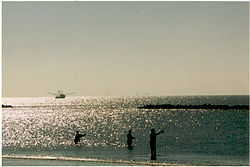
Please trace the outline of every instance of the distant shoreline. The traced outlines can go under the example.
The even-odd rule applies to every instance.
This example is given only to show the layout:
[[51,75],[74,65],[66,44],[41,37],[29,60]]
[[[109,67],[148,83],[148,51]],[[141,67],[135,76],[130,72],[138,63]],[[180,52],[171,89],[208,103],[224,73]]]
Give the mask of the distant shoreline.
[[175,105],[167,104],[163,104],[161,105],[147,105],[140,107],[137,108],[142,109],[215,109],[226,110],[230,109],[243,110],[249,110],[249,105],[236,105],[232,106],[226,105],[213,105],[209,104],[197,105]]
[[2,103],[2,108],[13,108],[13,106],[9,105],[3,105]]

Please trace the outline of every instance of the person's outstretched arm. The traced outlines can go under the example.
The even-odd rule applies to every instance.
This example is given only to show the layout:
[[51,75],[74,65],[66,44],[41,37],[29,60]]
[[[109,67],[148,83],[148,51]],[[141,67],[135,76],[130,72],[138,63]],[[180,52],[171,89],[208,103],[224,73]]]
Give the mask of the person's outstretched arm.
[[162,130],[159,132],[155,134],[158,135],[162,133],[164,133],[164,131]]

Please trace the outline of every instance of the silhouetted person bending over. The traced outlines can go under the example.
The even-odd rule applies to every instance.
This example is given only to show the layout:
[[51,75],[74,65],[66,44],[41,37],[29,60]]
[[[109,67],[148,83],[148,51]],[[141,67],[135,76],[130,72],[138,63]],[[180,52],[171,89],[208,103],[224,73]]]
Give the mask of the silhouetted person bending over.
[[131,132],[133,131],[129,130],[129,133],[127,135],[127,139],[128,149],[132,149],[133,148],[132,143],[133,142],[132,139],[136,139],[132,136]]
[[79,134],[79,131],[76,131],[76,133],[74,141],[76,146],[79,146],[80,138],[84,136],[86,136],[86,134],[81,135],[83,134]]
[[162,133],[164,133],[164,131],[163,130],[157,133],[156,134],[155,129],[151,129],[150,140],[151,155],[151,160],[156,160],[156,136]]

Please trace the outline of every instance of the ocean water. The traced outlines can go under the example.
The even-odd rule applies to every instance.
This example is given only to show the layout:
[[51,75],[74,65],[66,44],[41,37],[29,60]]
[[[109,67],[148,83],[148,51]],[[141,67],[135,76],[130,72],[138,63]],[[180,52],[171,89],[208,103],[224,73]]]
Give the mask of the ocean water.
[[[249,105],[249,96],[153,96],[151,97],[67,97],[64,99],[56,99],[52,97],[28,98],[2,98],[2,104],[14,106],[11,108],[2,108],[2,151],[3,157],[14,158],[54,159],[78,161],[82,161],[86,160],[96,162],[115,162],[138,165],[149,165],[153,164],[164,165],[249,165],[249,110],[230,110],[180,109],[138,109],[138,107],[148,104],[200,105],[204,103],[226,105]],[[164,129],[165,133],[157,136],[157,161],[150,160],[150,154],[149,137],[151,128],[155,128],[157,132]],[[132,129],[132,135],[136,138],[133,140],[134,150],[128,150],[126,146],[126,137],[129,129]],[[88,134],[81,139],[81,147],[76,147],[73,142],[76,130]]]

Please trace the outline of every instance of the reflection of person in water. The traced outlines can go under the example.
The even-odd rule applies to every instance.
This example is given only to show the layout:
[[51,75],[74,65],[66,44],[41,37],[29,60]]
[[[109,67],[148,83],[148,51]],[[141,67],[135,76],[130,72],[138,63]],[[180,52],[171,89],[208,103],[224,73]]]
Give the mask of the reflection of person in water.
[[156,136],[162,133],[164,133],[164,131],[163,130],[157,133],[156,134],[155,129],[151,129],[150,140],[151,155],[151,160],[156,160]]
[[128,149],[132,149],[133,148],[132,143],[133,142],[132,139],[134,139],[134,138],[131,133],[133,131],[129,130],[129,133],[127,135],[127,139]]
[[76,131],[76,133],[74,141],[76,146],[79,146],[80,138],[84,136],[86,136],[86,134],[81,135],[83,134],[79,134],[79,131]]

